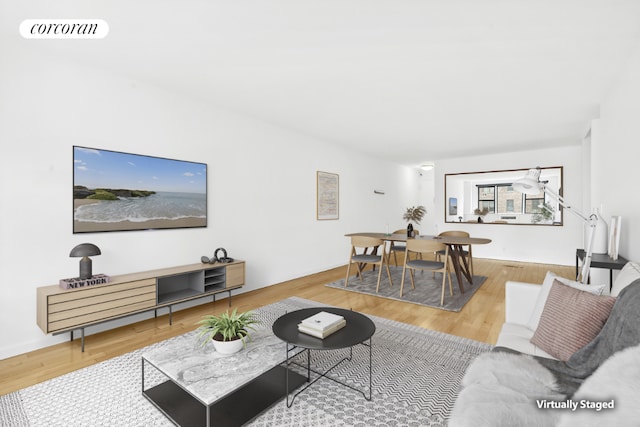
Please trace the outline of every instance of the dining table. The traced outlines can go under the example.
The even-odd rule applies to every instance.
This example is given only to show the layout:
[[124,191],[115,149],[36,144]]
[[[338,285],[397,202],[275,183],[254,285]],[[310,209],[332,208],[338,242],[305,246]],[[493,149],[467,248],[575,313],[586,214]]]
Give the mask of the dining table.
[[[490,244],[492,239],[476,237],[448,236],[418,235],[410,239],[434,239],[448,246],[450,259],[456,276],[461,293],[465,293],[463,283],[465,277],[470,284],[473,284],[473,277],[471,271],[470,265],[465,255],[464,246],[471,245]],[[371,237],[386,241],[395,242],[407,242],[407,233],[392,234],[373,232],[359,232],[357,233],[350,233],[345,235],[346,237],[359,236]]]

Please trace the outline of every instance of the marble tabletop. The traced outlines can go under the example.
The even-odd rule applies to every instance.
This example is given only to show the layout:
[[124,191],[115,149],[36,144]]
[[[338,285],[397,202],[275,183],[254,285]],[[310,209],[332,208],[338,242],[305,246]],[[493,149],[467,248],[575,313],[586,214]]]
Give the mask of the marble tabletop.
[[187,334],[176,338],[163,347],[143,354],[143,358],[205,405],[209,405],[286,360],[286,344],[274,335],[269,328],[257,328],[252,334],[245,347],[240,352],[230,355],[223,355],[215,351],[212,342],[201,348],[194,334]]

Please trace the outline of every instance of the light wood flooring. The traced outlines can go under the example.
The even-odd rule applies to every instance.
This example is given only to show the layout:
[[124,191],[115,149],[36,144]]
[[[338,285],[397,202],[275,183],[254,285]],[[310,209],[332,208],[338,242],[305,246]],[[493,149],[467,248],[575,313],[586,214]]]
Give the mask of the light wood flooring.
[[[573,266],[565,266],[482,259],[474,259],[475,275],[488,276],[487,280],[460,312],[456,313],[326,287],[325,284],[344,277],[347,267],[341,267],[238,295],[232,297],[232,307],[238,307],[239,311],[254,309],[293,296],[304,298],[455,335],[494,344],[504,319],[504,285],[507,280],[541,283],[547,271],[552,271],[563,277],[572,278],[575,271]],[[80,352],[80,340],[69,341],[0,361],[0,395],[26,387],[190,331],[198,327],[194,324],[205,314],[224,312],[228,308],[227,299],[205,304],[173,313],[173,325],[169,325],[167,314],[162,316],[85,337],[85,353]]]

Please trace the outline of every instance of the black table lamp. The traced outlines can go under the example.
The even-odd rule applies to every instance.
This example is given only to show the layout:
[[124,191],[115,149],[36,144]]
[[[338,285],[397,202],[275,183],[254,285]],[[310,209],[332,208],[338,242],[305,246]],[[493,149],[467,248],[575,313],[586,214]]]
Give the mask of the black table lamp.
[[88,257],[91,256],[100,255],[101,253],[100,249],[96,245],[89,243],[84,243],[76,246],[72,249],[70,253],[70,257],[82,257],[79,263],[80,265],[80,279],[87,279],[92,277],[92,260]]

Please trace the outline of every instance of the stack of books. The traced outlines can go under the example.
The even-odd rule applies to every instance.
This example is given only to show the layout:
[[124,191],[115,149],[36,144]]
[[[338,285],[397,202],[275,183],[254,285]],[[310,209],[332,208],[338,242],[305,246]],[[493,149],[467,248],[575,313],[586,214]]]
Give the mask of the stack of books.
[[346,325],[346,321],[342,316],[322,311],[303,320],[298,325],[299,331],[318,338],[324,338],[341,329]]

